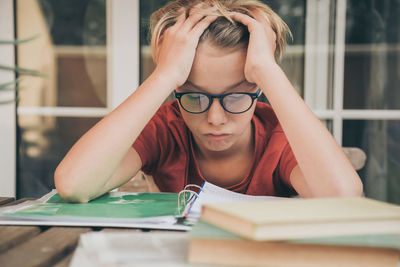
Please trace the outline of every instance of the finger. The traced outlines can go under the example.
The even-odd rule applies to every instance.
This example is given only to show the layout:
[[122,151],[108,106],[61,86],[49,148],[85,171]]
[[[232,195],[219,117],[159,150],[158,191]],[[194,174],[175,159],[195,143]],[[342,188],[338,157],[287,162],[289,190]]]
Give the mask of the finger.
[[195,6],[190,10],[189,16],[185,22],[183,27],[182,28],[183,32],[188,32],[192,30],[198,23],[198,22],[202,20],[210,14],[217,10],[216,7],[208,7],[204,4],[199,4]]
[[269,20],[262,12],[258,10],[253,10],[255,11],[251,11],[250,14],[253,18],[260,22],[264,24],[270,24]]
[[219,17],[216,15],[212,15],[206,17],[195,25],[191,31],[190,34],[193,34],[194,37],[198,39],[201,35],[208,27],[211,23],[217,19]]
[[185,22],[186,17],[185,10],[181,9],[182,10],[179,10],[183,12],[178,16],[176,21],[174,25],[173,26],[173,27],[178,28]]
[[267,34],[274,35],[275,35],[275,31],[274,31],[270,22],[270,21],[267,16],[266,16],[258,10],[254,10],[256,11],[252,11],[251,14],[254,18],[262,24],[266,30]]
[[271,23],[269,19],[265,14],[258,10],[253,10],[255,11],[251,11],[251,16],[253,16],[256,20],[262,24],[265,29],[267,34],[273,36],[273,39],[276,39],[276,33],[274,29],[272,27]]
[[276,34],[274,30],[272,28],[269,22],[260,12],[256,13],[256,12],[250,14],[256,18],[253,18],[245,14],[244,14],[237,12],[231,12],[230,14],[232,19],[233,19],[247,26],[250,33],[259,25],[260,26],[264,29],[267,35],[272,37],[271,39],[274,46],[275,44],[276,38]]
[[249,32],[251,32],[253,31],[255,26],[257,22],[255,19],[247,15],[237,12],[230,12],[230,16],[232,19],[241,23],[248,27]]
[[275,32],[270,25],[268,21],[268,24],[263,18],[260,22],[257,18],[259,15],[263,16],[261,15],[263,14],[255,15],[255,18],[253,18],[248,15],[237,12],[231,12],[230,14],[232,19],[241,23],[247,26],[248,30],[252,36],[256,32],[264,32],[265,37],[266,37],[265,41],[269,43],[271,47],[271,51],[275,51],[276,47],[276,34]]
[[195,25],[204,18],[204,15],[199,13],[193,13],[189,15],[189,16],[183,24],[181,28],[181,31],[185,33],[186,33],[190,32]]

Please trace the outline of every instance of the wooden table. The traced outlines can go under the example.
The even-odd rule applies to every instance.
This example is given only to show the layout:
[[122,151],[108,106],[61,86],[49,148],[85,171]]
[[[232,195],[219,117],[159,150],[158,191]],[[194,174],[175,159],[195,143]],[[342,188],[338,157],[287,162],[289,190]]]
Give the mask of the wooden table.
[[[46,266],[65,267],[69,266],[74,251],[78,243],[80,234],[92,231],[105,231],[122,230],[117,228],[65,227],[33,226],[0,226],[0,266],[5,267],[14,267]],[[12,198],[8,198],[0,197],[0,206],[14,205],[32,199],[21,199],[16,201]],[[140,231],[142,230],[129,229],[129,231]]]

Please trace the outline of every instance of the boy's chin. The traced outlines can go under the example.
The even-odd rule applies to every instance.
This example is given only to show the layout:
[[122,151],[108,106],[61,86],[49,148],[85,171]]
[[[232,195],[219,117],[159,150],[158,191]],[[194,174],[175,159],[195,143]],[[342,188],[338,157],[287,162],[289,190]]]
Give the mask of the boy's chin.
[[221,142],[222,141],[217,142],[213,141],[215,142],[208,142],[205,144],[205,148],[211,152],[223,152],[231,148],[233,144],[231,143],[233,142],[225,142],[227,141]]

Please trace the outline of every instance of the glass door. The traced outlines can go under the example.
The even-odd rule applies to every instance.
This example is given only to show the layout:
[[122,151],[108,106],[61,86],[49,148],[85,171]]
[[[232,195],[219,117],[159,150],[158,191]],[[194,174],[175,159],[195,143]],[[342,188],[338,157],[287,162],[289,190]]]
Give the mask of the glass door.
[[381,1],[375,0],[369,1],[347,0],[346,6],[343,93],[343,145],[358,146],[366,152],[368,159],[366,166],[360,172],[364,185],[366,195],[373,198],[400,204],[400,90],[400,2],[396,0]]
[[37,70],[46,74],[46,77],[22,77],[21,86],[26,88],[19,92],[19,100],[17,109],[18,119],[18,168],[17,191],[18,197],[38,197],[46,193],[54,187],[53,177],[55,168],[77,139],[124,99],[138,86],[138,57],[135,49],[138,45],[138,2],[126,0],[120,1],[92,0],[77,1],[43,0],[17,0],[16,5],[16,14],[17,38],[38,37],[23,46],[18,46],[18,65]]
[[363,182],[366,196],[388,202],[400,203],[400,164],[399,160],[400,152],[400,145],[398,138],[400,131],[400,95],[399,86],[400,76],[399,67],[400,48],[400,21],[398,16],[400,9],[399,1],[393,0],[384,1],[372,0],[307,0],[305,96],[305,100],[320,119],[330,122],[332,132],[339,143],[346,147],[359,147],[367,154],[366,166],[358,172]]

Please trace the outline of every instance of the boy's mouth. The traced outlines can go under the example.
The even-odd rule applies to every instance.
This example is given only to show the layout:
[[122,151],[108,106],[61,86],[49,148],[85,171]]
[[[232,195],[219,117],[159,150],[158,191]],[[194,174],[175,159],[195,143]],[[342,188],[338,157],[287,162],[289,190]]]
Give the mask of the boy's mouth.
[[205,134],[206,137],[210,139],[217,140],[219,140],[227,138],[231,135],[230,134],[214,133],[208,133],[210,134]]

